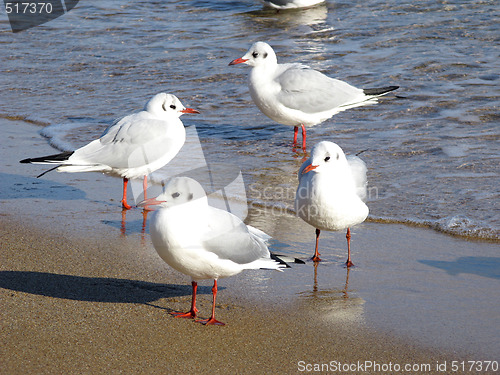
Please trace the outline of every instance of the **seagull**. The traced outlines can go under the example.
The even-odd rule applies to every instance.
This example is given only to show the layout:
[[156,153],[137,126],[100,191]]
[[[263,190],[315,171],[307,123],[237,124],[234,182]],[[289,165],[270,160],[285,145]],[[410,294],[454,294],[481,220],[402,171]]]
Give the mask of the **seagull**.
[[389,86],[380,88],[360,89],[340,80],[331,78],[305,65],[298,63],[278,64],[276,54],[269,44],[260,41],[253,44],[245,55],[230,62],[229,66],[243,63],[253,67],[249,76],[249,88],[252,99],[262,113],[280,124],[294,126],[294,146],[297,142],[298,127],[302,128],[302,149],[306,150],[306,126],[312,126],[323,122],[339,112],[347,109],[376,103],[378,97],[386,94],[391,91],[395,90],[400,86]]
[[172,94],[160,93],[153,96],[146,104],[142,111],[124,117],[117,121],[106,129],[100,138],[76,150],[42,157],[23,159],[20,163],[47,164],[56,164],[57,166],[37,176],[37,178],[56,168],[58,172],[101,172],[123,178],[123,193],[122,206],[126,209],[132,208],[127,202],[127,185],[129,179],[143,178],[144,195],[147,189],[147,175],[169,163],[179,151],[185,142],[186,134],[183,124],[179,117],[186,113],[200,113],[196,110],[184,107],[178,98]]
[[350,227],[363,222],[368,215],[369,211],[364,201],[366,197],[366,167],[363,161],[355,156],[346,158],[344,152],[337,144],[327,141],[321,141],[313,147],[310,158],[303,163],[298,172],[299,184],[296,192],[295,207],[297,215],[309,224],[316,228],[316,242],[315,253],[311,260],[320,261],[318,249],[318,241],[321,230],[336,231],[348,228],[346,235],[348,251],[348,258],[345,264],[348,268],[353,265],[350,254]]
[[197,181],[188,177],[174,177],[165,184],[163,192],[158,197],[145,200],[138,206],[160,205],[151,218],[149,229],[152,242],[160,257],[174,269],[191,277],[192,281],[192,300],[190,312],[172,314],[177,317],[196,318],[198,311],[196,304],[197,284],[199,280],[214,279],[212,291],[213,297],[212,314],[209,319],[196,321],[210,325],[223,325],[225,324],[215,319],[215,306],[218,279],[235,275],[246,269],[267,269],[280,270],[288,266],[283,262],[272,259],[266,243],[270,237],[262,231],[246,225],[236,216],[226,211],[209,206],[205,191]]
[[278,10],[291,9],[310,7],[324,2],[326,0],[261,0],[262,3],[267,7],[273,8]]

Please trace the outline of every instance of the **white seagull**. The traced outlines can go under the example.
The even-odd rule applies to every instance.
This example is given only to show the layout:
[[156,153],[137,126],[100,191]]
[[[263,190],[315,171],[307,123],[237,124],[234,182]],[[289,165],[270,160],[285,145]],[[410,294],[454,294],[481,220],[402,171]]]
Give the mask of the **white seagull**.
[[261,4],[262,3],[267,7],[279,10],[292,9],[310,7],[324,2],[326,0],[261,0]]
[[266,243],[270,237],[260,230],[246,225],[236,216],[226,211],[209,206],[205,191],[197,181],[187,177],[175,177],[165,185],[163,193],[156,198],[147,199],[138,205],[160,205],[159,209],[154,212],[149,226],[152,242],[160,257],[174,269],[192,278],[192,298],[191,309],[186,313],[173,313],[175,317],[195,318],[197,314],[196,302],[197,282],[204,279],[214,279],[212,290],[213,296],[212,314],[210,319],[197,321],[204,324],[225,325],[215,319],[215,306],[218,279],[235,275],[246,269],[269,269],[280,270],[287,265],[272,259]]
[[229,65],[233,65],[243,63],[253,67],[249,76],[249,88],[252,99],[259,109],[267,116],[280,124],[294,126],[294,146],[297,142],[298,126],[302,128],[303,143],[301,148],[306,149],[306,131],[305,126],[312,126],[323,122],[339,112],[351,108],[376,103],[378,97],[398,88],[398,86],[389,86],[380,88],[360,89],[340,80],[331,78],[301,63],[278,64],[276,54],[270,45],[264,42],[256,42],[250,48],[245,55],[230,62]]
[[366,195],[366,167],[363,161],[357,157],[346,157],[343,151],[337,144],[327,141],[321,141],[313,147],[310,158],[303,163],[298,172],[299,184],[296,192],[295,207],[297,215],[309,224],[316,228],[316,243],[315,252],[312,261],[320,261],[318,249],[318,241],[321,230],[336,231],[348,228],[346,236],[348,249],[347,267],[352,266],[350,251],[350,227],[364,221],[369,213],[368,208],[364,202]]
[[106,129],[100,138],[74,151],[41,157],[24,159],[20,163],[47,164],[56,164],[57,166],[43,173],[39,177],[55,168],[60,172],[101,172],[123,178],[123,193],[122,206],[127,209],[132,208],[127,202],[127,185],[129,179],[143,178],[144,195],[147,189],[147,175],[162,167],[172,160],[184,144],[186,136],[185,128],[179,117],[185,113],[200,113],[194,109],[184,107],[177,97],[171,94],[159,93],[152,97],[146,104],[142,111],[124,117],[117,121]]

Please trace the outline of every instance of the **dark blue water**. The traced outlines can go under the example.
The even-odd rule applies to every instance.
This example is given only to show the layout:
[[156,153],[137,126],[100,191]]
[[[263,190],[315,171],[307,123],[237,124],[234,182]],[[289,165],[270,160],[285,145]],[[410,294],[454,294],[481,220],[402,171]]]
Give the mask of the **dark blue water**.
[[292,129],[275,123],[260,113],[251,101],[246,84],[247,67],[227,66],[228,62],[242,55],[255,40],[267,41],[275,48],[280,62],[301,62],[362,88],[399,84],[398,95],[406,98],[386,97],[376,105],[343,112],[309,131],[309,146],[323,139],[335,140],[348,154],[366,150],[362,155],[369,168],[370,218],[412,224],[424,224],[445,232],[475,238],[500,239],[499,179],[500,149],[499,84],[500,80],[498,6],[495,1],[366,1],[362,2],[332,1],[308,10],[285,12],[263,11],[257,1],[87,1],[81,2],[67,14],[44,25],[13,35],[4,12],[0,15],[0,117],[23,118],[54,130],[60,130],[52,141],[57,147],[68,148],[79,146],[96,137],[115,118],[140,109],[149,97],[160,91],[175,93],[186,105],[202,111],[201,116],[182,119],[186,125],[195,125],[205,150],[220,161],[231,160],[243,171],[250,203],[274,207],[291,207],[296,185],[296,173],[303,157],[291,151]]

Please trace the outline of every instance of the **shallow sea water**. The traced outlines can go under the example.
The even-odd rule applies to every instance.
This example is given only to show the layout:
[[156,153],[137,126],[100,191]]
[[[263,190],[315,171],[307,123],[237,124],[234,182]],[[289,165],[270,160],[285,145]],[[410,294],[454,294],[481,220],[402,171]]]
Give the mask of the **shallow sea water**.
[[369,169],[370,217],[390,222],[427,225],[439,230],[472,238],[500,239],[499,180],[500,151],[499,142],[499,26],[494,20],[498,8],[494,1],[460,1],[384,2],[368,1],[360,4],[344,1],[332,1],[310,9],[278,13],[265,10],[255,1],[185,1],[149,2],[84,1],[64,16],[41,26],[12,34],[5,13],[0,18],[0,46],[2,61],[0,68],[0,116],[26,119],[51,129],[45,133],[58,148],[75,148],[98,136],[112,120],[140,109],[153,94],[163,91],[174,93],[188,106],[200,109],[202,116],[182,117],[185,125],[195,125],[208,159],[220,162],[234,160],[242,170],[250,203],[292,208],[297,172],[303,156],[291,150],[292,129],[275,123],[260,113],[251,101],[246,84],[249,67],[226,65],[233,59],[241,56],[255,40],[267,41],[274,47],[280,62],[301,62],[362,88],[397,84],[401,88],[374,105],[343,112],[308,131],[309,150],[317,141],[327,139],[336,142],[349,154],[360,152]]

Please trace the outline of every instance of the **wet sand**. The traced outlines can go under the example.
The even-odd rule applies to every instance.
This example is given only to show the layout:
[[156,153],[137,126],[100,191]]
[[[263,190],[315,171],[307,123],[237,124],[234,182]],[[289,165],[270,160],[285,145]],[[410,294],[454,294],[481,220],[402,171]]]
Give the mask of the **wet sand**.
[[[219,295],[216,315],[227,324],[223,327],[207,327],[189,320],[172,318],[168,313],[189,308],[190,284],[161,264],[154,254],[133,254],[142,246],[126,239],[109,241],[99,236],[82,238],[73,237],[52,228],[38,228],[17,222],[9,215],[1,219],[2,261],[0,274],[1,286],[3,339],[1,344],[2,374],[44,373],[256,373],[294,373],[310,364],[353,363],[372,361],[381,364],[430,364],[450,360],[448,356],[372,330],[362,324],[346,321],[328,322],[318,319],[311,304],[267,305],[244,298],[244,289],[228,291],[233,288],[230,281],[222,283],[223,289]],[[199,306],[202,317],[207,317],[211,307],[210,287],[208,283],[200,289]]]
[[[344,234],[322,234],[322,254],[325,260],[316,268],[311,261],[283,272],[249,271],[220,282],[216,316],[228,325],[221,327],[206,327],[189,320],[172,318],[168,312],[188,310],[190,301],[190,279],[172,270],[160,260],[150,242],[140,209],[131,210],[123,216],[119,204],[121,180],[97,174],[70,174],[52,173],[41,179],[34,178],[41,167],[17,164],[23,157],[43,155],[55,151],[34,132],[30,137],[23,122],[2,120],[4,137],[10,140],[0,146],[4,164],[1,169],[0,210],[0,278],[2,341],[0,345],[0,372],[5,374],[44,373],[240,373],[326,373],[342,373],[339,364],[349,365],[350,373],[397,373],[395,366],[422,366],[415,373],[443,373],[443,363],[450,374],[452,361],[493,360],[498,347],[498,267],[497,244],[458,239],[426,229],[392,224],[366,223],[353,230],[353,261],[358,266],[348,272],[342,265],[345,255]],[[247,221],[276,238],[273,250],[306,259],[311,255],[314,239],[313,230],[291,215],[253,208]],[[198,307],[202,318],[209,317],[211,306],[211,281],[205,281],[199,289]]]

